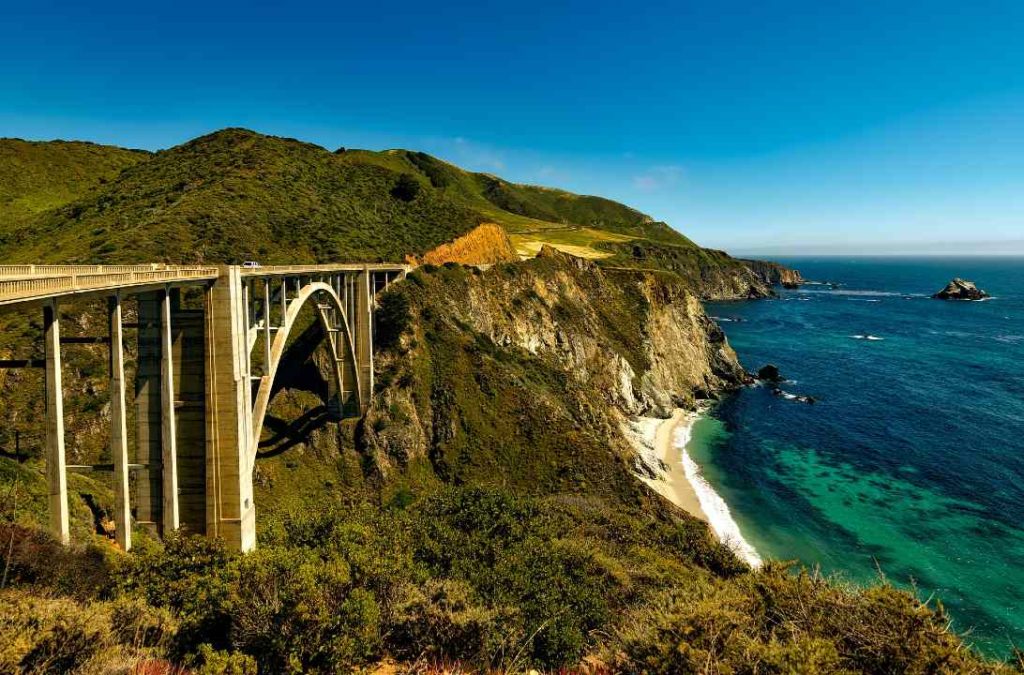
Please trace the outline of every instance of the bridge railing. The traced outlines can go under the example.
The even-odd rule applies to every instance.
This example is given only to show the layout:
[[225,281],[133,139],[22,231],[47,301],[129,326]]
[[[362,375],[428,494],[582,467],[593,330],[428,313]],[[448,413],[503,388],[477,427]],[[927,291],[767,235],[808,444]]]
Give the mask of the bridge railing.
[[0,302],[23,299],[28,300],[36,297],[109,288],[111,289],[164,282],[170,283],[195,279],[212,279],[217,277],[218,269],[214,267],[205,267],[154,269],[141,266],[141,270],[106,273],[94,273],[91,268],[87,273],[74,273],[55,276],[34,276],[0,279]]
[[408,270],[410,266],[399,263],[369,263],[365,264],[332,264],[310,265],[270,265],[258,267],[244,267],[240,269],[241,276],[268,276],[300,274],[306,275],[327,274],[334,272],[357,272],[366,269],[370,271],[399,271]]
[[49,276],[73,274],[96,274],[153,271],[171,268],[167,264],[153,264],[123,265],[38,265],[34,264],[16,265],[0,265],[0,277],[17,276]]

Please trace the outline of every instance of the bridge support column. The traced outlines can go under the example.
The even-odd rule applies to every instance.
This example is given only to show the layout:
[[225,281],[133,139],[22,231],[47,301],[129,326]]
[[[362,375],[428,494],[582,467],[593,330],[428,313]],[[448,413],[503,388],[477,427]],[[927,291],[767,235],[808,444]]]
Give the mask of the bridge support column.
[[373,313],[372,272],[365,268],[357,274],[354,292],[354,320],[355,326],[354,337],[357,365],[360,375],[360,382],[362,406],[364,413],[373,392],[374,382],[372,327]]
[[70,531],[65,450],[59,319],[57,304],[54,300],[43,307],[45,365],[46,421],[46,474],[48,483],[50,528],[53,535],[64,544],[70,543]]
[[135,384],[136,426],[135,459],[138,468],[134,473],[135,483],[136,521],[138,525],[154,533],[159,533],[163,522],[163,489],[162,470],[163,452],[161,364],[161,295],[155,291],[138,295],[138,350]]
[[238,267],[222,267],[219,278],[207,294],[206,317],[207,467],[207,535],[221,536],[230,547],[243,551],[253,549],[256,539],[252,476],[252,396],[250,380],[248,342],[245,326],[247,317],[240,274]]
[[115,503],[114,516],[117,543],[126,551],[131,549],[131,517],[129,487],[129,469],[127,425],[126,418],[126,388],[124,366],[122,310],[120,294],[116,294],[109,302],[110,372],[111,419],[111,451],[114,469],[114,495]]
[[161,302],[160,339],[161,367],[161,392],[160,396],[161,414],[161,435],[162,515],[162,525],[165,536],[179,528],[179,506],[175,401],[173,349],[171,318],[171,292],[168,288],[162,294]]
[[203,309],[182,309],[179,298],[172,297],[174,388],[174,406],[176,430],[176,459],[179,526],[197,534],[206,533],[206,455],[207,451],[206,396],[205,316]]

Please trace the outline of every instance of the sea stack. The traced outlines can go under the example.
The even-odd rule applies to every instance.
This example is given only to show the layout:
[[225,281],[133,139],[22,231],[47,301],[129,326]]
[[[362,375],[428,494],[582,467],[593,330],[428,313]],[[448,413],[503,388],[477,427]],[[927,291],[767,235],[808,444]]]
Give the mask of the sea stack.
[[989,297],[989,294],[984,291],[977,288],[975,283],[959,278],[954,278],[945,288],[932,296],[934,299],[951,300],[980,300]]

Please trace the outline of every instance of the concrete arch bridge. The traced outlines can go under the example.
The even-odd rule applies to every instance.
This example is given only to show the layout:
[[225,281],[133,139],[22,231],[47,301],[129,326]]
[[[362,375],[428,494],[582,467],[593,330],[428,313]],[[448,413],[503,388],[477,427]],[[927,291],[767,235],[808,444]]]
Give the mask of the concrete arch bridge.
[[[331,359],[328,407],[336,418],[362,415],[373,392],[373,317],[377,293],[406,276],[409,267],[398,264],[339,264],[302,266],[0,265],[0,311],[23,308],[42,310],[44,359],[0,360],[0,368],[41,368],[45,370],[45,453],[50,529],[65,544],[70,540],[67,470],[111,469],[113,473],[117,540],[127,551],[131,546],[131,520],[163,534],[187,525],[190,531],[221,537],[232,547],[245,552],[256,544],[252,477],[257,449],[275,381],[300,310],[311,305],[323,329]],[[69,466],[66,461],[61,346],[73,341],[109,344],[112,466]],[[85,338],[61,338],[60,306],[79,298],[107,299],[108,335]],[[124,348],[127,334],[136,336],[138,358],[132,397],[127,390]],[[130,324],[124,320],[123,302],[131,296],[137,301],[138,320]],[[134,447],[129,449],[128,406],[134,404]],[[200,300],[187,309],[182,302],[183,293]]]

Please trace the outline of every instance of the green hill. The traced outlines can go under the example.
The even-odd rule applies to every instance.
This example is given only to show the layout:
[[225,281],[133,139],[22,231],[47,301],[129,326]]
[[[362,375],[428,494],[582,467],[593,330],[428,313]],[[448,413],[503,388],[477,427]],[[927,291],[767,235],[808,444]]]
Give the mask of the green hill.
[[35,215],[84,197],[116,179],[123,170],[147,159],[151,153],[83,142],[33,142],[9,138],[0,138],[0,234]]
[[252,258],[267,263],[346,260],[400,260],[456,238],[482,222],[493,222],[505,227],[521,256],[534,255],[546,243],[574,255],[605,260],[617,266],[669,268],[698,283],[709,270],[738,278],[730,295],[744,295],[753,281],[740,262],[723,255],[709,255],[684,236],[639,211],[610,200],[548,188],[511,183],[493,175],[469,172],[421,152],[346,150],[332,152],[315,145],[240,129],[225,129],[153,155],[82,143],[5,141],[4,152],[19,157],[0,172],[4,208],[0,209],[0,258],[8,262],[39,261],[97,263],[157,261],[176,262],[238,262]]

